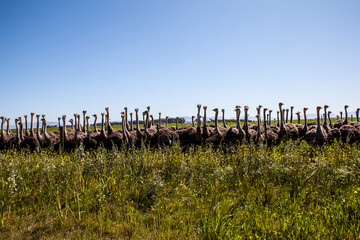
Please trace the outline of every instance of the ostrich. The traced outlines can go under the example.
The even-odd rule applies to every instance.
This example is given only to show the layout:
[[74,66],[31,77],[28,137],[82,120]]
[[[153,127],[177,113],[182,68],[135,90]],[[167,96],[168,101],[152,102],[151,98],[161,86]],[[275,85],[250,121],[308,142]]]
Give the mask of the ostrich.
[[131,120],[130,125],[130,131],[131,131],[135,130],[133,128],[133,112],[128,113],[130,114],[130,122]]
[[267,129],[266,117],[265,116],[268,109],[266,108],[263,109],[264,121],[264,135],[266,143],[270,143],[273,144],[277,142],[278,140],[278,133],[277,135],[274,131],[274,128],[276,132],[278,130],[277,128],[269,127],[269,129]]
[[336,128],[333,128],[333,126],[332,121],[330,116],[332,112],[330,111],[328,111],[328,115],[329,123],[330,128],[328,132],[328,140],[331,141],[335,139],[340,139],[341,135],[340,129]]
[[299,138],[301,138],[306,134],[306,130],[304,130],[304,126],[305,127],[302,123],[301,125],[300,111],[299,111],[296,113],[297,117],[297,124],[294,125],[298,128],[297,129],[299,134]]
[[[26,148],[30,150],[31,151],[38,151],[40,146],[39,142],[35,136],[32,128],[33,121],[31,119],[31,131],[29,135],[25,136],[25,138],[21,141],[20,146],[20,148]],[[32,115],[33,117],[33,112]]]
[[294,107],[292,105],[290,108],[290,123],[293,123],[293,111]]
[[316,128],[313,128],[307,131],[304,137],[305,140],[317,143],[318,144],[322,144],[326,141],[327,137],[327,134],[323,128],[322,128],[320,120],[320,111],[322,107],[320,106],[319,106],[316,108],[317,112],[317,123]]
[[50,136],[47,132],[47,122],[45,116],[46,115],[42,115],[42,119],[41,119],[43,123],[42,125],[43,127],[43,136],[41,140],[42,140],[41,145],[42,143],[42,146],[46,148],[50,146],[52,143],[51,138],[50,140]]
[[25,115],[24,114],[25,124],[25,136],[29,136],[30,134],[28,130],[28,124],[27,117],[29,116]]
[[343,113],[344,112],[340,111],[340,120],[344,119],[343,118]]
[[[136,128],[136,133],[137,145],[140,145],[141,144],[141,140],[144,139],[145,135],[145,134],[140,131],[139,118],[138,111],[140,110],[137,108],[135,108],[135,112]],[[145,122],[143,124],[145,127]],[[144,112],[143,115],[144,117]]]
[[85,110],[83,110],[83,127],[82,132],[84,132],[85,134],[86,130],[86,115],[87,111]]
[[121,135],[120,131],[115,131],[115,130],[108,134],[106,147],[109,149],[110,149],[114,146],[119,147],[122,145],[124,139],[127,143],[128,141],[127,142],[126,130],[127,132],[125,113],[123,112],[121,112],[122,126],[122,130],[123,134]]
[[241,113],[240,106],[236,106],[234,110],[236,113],[236,127],[230,127],[227,132],[225,138],[226,142],[230,141],[230,142],[239,140],[240,141],[241,141],[246,138],[246,134],[244,130],[242,128],[240,124],[240,115]]
[[226,128],[227,128],[225,117],[225,109],[221,109],[222,113],[223,127]]
[[226,129],[224,126],[223,130],[219,130],[218,123],[218,116],[219,112],[218,108],[214,108],[216,109],[211,110],[215,112],[215,130],[214,134],[213,134],[209,137],[209,141],[215,144],[215,145],[219,145],[224,138],[226,134]]
[[248,106],[244,106],[244,110],[245,114],[244,121],[243,129],[245,133],[247,141],[248,140],[251,138],[255,138],[257,134],[255,130],[251,129],[249,129],[248,122],[248,112],[249,108]]
[[168,121],[169,117],[167,115],[166,118],[165,126],[168,127]]
[[89,122],[90,116],[86,116],[86,124],[87,136],[84,140],[84,145],[86,149],[95,149],[97,146],[98,145],[96,140],[95,139],[91,137],[90,125]]

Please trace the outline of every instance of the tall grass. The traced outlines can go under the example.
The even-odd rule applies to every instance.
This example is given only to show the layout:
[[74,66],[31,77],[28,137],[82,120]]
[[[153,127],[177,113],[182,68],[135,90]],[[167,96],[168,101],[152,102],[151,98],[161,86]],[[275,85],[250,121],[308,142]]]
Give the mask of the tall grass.
[[102,149],[90,152],[79,149],[71,153],[60,154],[49,151],[34,153],[11,151],[0,153],[0,239],[16,238],[21,239],[29,238],[81,238],[92,239],[105,238],[122,239],[133,238],[154,239],[164,238],[187,239],[253,239],[260,238],[287,239],[332,238],[336,239],[355,238],[360,237],[360,157],[359,146],[336,143],[319,147],[313,147],[301,142],[287,142],[273,148],[268,148],[262,145],[246,144],[232,148],[215,149],[210,146],[197,147],[184,151],[178,146],[151,149],[147,147],[106,151]]

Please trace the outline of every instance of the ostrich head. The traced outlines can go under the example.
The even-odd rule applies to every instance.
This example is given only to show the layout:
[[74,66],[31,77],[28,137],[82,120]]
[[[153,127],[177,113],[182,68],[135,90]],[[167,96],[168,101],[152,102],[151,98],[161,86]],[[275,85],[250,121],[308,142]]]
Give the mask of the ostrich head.
[[139,109],[137,108],[135,108],[135,112],[138,113]]
[[91,115],[95,118],[97,118],[97,114],[95,114]]
[[213,112],[218,113],[218,108],[215,108],[211,111],[215,111]]
[[307,108],[303,108],[303,110],[306,114],[306,111],[309,109]]
[[347,105],[344,106],[345,112],[349,106]]
[[86,110],[83,110],[83,111],[84,116],[87,112]]
[[324,105],[324,110],[325,110],[330,107],[328,105]]

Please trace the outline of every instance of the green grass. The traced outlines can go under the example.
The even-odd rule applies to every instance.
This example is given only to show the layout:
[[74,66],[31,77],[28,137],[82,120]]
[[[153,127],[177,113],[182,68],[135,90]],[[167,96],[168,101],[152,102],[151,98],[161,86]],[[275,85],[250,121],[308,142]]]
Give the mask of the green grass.
[[193,148],[185,152],[177,145],[169,148],[151,149],[144,147],[140,149],[125,149],[108,151],[101,149],[91,152],[84,152],[81,148],[72,153],[59,154],[48,150],[38,153],[32,153],[9,151],[0,154],[0,239],[36,239],[40,238],[59,239],[163,239],[267,239],[355,239],[360,237],[360,159],[359,146],[339,143],[314,148],[305,143],[295,142],[288,142],[273,148],[246,143],[231,150],[214,149],[210,146]]

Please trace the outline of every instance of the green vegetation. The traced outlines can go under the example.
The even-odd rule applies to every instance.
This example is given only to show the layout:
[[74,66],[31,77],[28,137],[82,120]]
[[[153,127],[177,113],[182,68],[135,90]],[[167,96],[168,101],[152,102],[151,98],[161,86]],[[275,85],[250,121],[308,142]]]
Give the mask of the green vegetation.
[[360,237],[360,155],[359,146],[337,143],[320,147],[313,147],[303,142],[287,142],[273,148],[267,148],[262,145],[246,144],[229,149],[214,149],[210,146],[197,147],[184,151],[177,145],[169,148],[150,149],[146,147],[138,149],[105,150],[101,149],[91,152],[85,152],[81,148],[72,153],[59,154],[49,151],[34,153],[11,151],[0,153],[0,239],[36,239],[40,238],[61,239],[125,239],[129,238],[156,239],[164,238],[183,239],[323,239],[354,239]]

